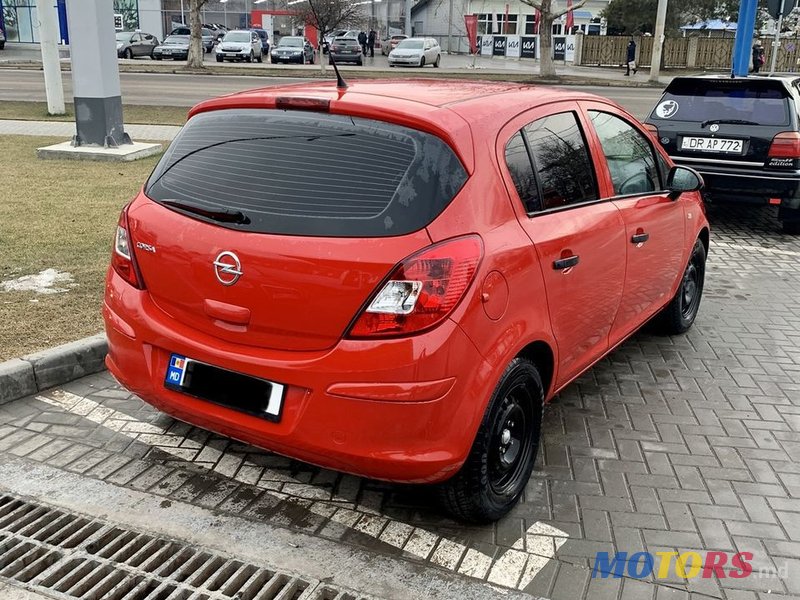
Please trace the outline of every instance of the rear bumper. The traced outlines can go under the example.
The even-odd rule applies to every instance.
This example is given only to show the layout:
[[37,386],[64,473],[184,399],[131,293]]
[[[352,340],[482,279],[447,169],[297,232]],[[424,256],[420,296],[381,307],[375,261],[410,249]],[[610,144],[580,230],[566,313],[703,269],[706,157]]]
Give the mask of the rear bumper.
[[[287,456],[329,468],[378,479],[409,482],[431,482],[447,479],[458,470],[467,456],[493,387],[492,370],[460,327],[450,320],[426,334],[404,339],[379,341],[343,340],[331,349],[315,352],[288,352],[236,345],[190,329],[170,318],[151,302],[148,294],[130,287],[112,270],[108,276],[103,312],[109,344],[106,364],[113,375],[126,387],[157,408],[181,420]],[[171,353],[178,353],[220,367],[281,383],[287,386],[281,418],[278,424],[167,389],[163,382]]]
[[735,167],[712,162],[687,161],[679,157],[672,157],[675,163],[695,168],[702,176],[705,182],[704,195],[708,200],[760,204],[777,204],[776,199],[780,201],[779,205],[784,209],[792,210],[800,208],[800,171],[769,171],[764,169]]

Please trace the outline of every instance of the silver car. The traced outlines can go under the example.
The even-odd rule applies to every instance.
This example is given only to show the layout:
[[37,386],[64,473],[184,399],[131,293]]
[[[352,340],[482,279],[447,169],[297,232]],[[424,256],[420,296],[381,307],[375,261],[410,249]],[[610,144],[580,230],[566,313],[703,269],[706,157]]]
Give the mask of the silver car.
[[426,38],[419,37],[404,39],[397,44],[396,48],[389,53],[388,60],[389,67],[400,66],[415,66],[422,67],[430,64],[438,68],[440,64],[441,50],[438,41],[433,38]]
[[251,62],[256,61],[260,63],[263,61],[263,52],[261,39],[255,31],[249,30],[232,30],[227,33],[218,45],[216,49],[216,62],[222,62],[225,60],[230,60]]

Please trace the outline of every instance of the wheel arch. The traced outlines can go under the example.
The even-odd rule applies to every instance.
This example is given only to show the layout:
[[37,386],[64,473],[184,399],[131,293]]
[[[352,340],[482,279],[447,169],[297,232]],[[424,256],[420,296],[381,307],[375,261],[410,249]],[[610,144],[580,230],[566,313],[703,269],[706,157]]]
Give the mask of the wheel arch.
[[700,239],[704,246],[707,255],[709,251],[710,239],[710,233],[708,227],[703,227],[700,231],[698,235],[698,239]]
[[536,365],[542,380],[545,398],[548,398],[554,378],[555,370],[555,358],[553,350],[547,342],[537,340],[526,345],[516,356],[532,361]]

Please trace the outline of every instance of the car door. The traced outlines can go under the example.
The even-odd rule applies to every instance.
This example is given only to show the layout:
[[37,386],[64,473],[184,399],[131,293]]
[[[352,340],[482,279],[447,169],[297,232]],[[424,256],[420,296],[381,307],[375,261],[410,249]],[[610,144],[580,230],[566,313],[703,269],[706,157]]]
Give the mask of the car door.
[[157,41],[154,36],[149,34],[144,34],[143,53],[145,55],[150,55],[152,51],[157,45]]
[[498,138],[500,162],[505,165],[504,175],[519,221],[535,248],[546,287],[546,298],[530,298],[531,310],[548,310],[553,333],[557,346],[556,388],[560,388],[587,368],[608,350],[610,332],[622,298],[624,282],[626,242],[624,225],[620,212],[613,202],[600,198],[595,164],[579,116],[579,104],[570,102],[550,105],[527,112],[506,125]]
[[650,136],[645,133],[631,120],[607,104],[583,102],[589,133],[596,136],[606,174],[603,196],[612,200],[621,212],[626,232],[626,275],[622,302],[612,329],[610,344],[614,345],[640,326],[671,299],[677,279],[682,272],[685,212],[680,198],[672,199],[665,187],[666,174],[660,164],[666,165],[654,149]]

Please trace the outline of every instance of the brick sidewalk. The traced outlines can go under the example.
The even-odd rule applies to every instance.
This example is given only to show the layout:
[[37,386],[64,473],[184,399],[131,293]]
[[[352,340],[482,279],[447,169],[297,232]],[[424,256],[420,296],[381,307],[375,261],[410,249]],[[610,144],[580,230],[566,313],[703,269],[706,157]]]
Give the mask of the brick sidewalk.
[[[800,597],[800,278],[800,239],[781,234],[772,209],[712,207],[709,216],[713,227],[706,292],[695,328],[687,335],[668,339],[641,332],[562,393],[547,409],[540,459],[522,502],[507,518],[492,526],[466,527],[441,515],[426,489],[374,482],[306,465],[173,421],[119,388],[108,374],[100,374],[0,408],[0,454],[10,454],[121,486],[312,534],[550,598],[576,600],[583,598],[774,600]],[[668,579],[590,579],[595,552],[752,551],[755,574],[746,578],[677,578],[673,569]]]

